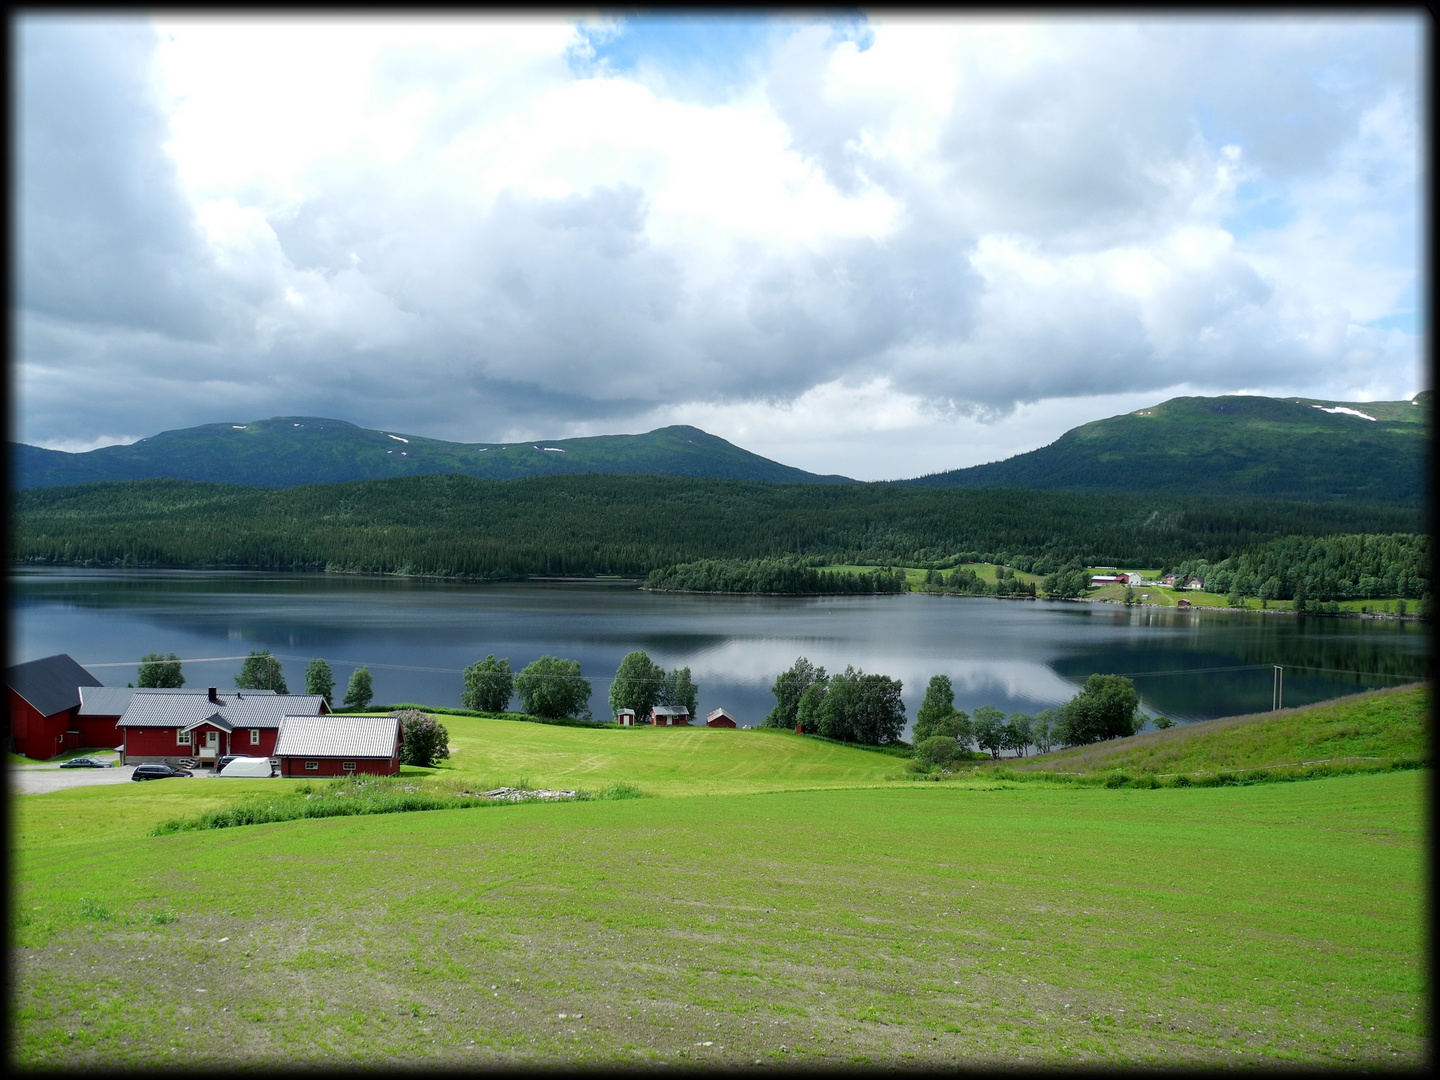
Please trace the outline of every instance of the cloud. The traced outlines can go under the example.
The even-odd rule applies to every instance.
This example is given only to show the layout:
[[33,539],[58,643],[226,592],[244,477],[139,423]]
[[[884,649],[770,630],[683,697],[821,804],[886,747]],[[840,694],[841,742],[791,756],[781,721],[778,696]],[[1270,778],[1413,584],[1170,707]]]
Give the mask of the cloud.
[[[859,438],[870,475],[905,475],[974,461],[924,462],[913,443],[946,446],[945,424],[1033,424],[1037,403],[1192,390],[1401,396],[1421,379],[1414,318],[1418,242],[1417,20],[1404,18],[1003,19],[737,20],[708,37],[683,20],[173,18],[156,20],[28,16],[19,20],[20,418],[24,438],[50,442],[288,413],[329,415],[441,437],[475,439],[625,429],[665,415],[789,416],[821,446]],[[905,421],[856,424],[857,413]]]

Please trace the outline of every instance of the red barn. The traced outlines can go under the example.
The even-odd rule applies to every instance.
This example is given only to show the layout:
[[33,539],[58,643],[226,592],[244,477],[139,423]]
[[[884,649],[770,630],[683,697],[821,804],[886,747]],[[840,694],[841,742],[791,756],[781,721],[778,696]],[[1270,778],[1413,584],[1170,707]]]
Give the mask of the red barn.
[[656,726],[688,726],[690,722],[690,714],[687,706],[670,706],[658,705],[651,708],[650,723]]
[[362,773],[376,775],[396,775],[399,771],[399,757],[402,735],[398,716],[286,716],[281,723],[274,757],[279,758],[281,775],[285,777],[330,777]]
[[706,726],[714,728],[736,728],[737,724],[734,718],[723,709],[718,708],[707,714]]
[[323,716],[330,711],[322,695],[280,695],[268,690],[248,690],[222,694],[213,686],[206,693],[164,694],[136,693],[116,726],[125,738],[120,760],[125,764],[191,758],[208,765],[229,754],[259,757],[274,757],[279,728],[285,715]]
[[91,687],[83,686],[79,688],[80,706],[76,715],[75,726],[79,732],[79,745],[83,748],[118,748],[124,738],[117,724],[136,694],[195,695],[197,691],[171,688],[144,688],[99,686]]
[[99,687],[101,682],[65,653],[6,668],[6,688],[7,718],[6,746],[13,752],[38,760],[48,759],[66,750],[80,748],[80,731],[73,725],[80,706],[80,687]]

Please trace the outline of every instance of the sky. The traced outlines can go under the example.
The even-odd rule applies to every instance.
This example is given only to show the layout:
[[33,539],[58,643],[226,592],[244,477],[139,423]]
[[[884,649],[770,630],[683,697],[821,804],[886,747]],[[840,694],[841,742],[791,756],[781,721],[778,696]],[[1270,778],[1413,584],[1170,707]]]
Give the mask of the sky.
[[1254,393],[1351,401],[1403,399],[1426,387],[1422,115],[1429,31],[1420,14],[1235,17],[1009,16],[335,17],[32,15],[15,17],[13,439],[76,452],[194,425],[303,414],[462,442],[575,437],[692,424],[787,465],[868,480],[907,477],[1000,459],[1047,444],[1072,426],[1188,394]]

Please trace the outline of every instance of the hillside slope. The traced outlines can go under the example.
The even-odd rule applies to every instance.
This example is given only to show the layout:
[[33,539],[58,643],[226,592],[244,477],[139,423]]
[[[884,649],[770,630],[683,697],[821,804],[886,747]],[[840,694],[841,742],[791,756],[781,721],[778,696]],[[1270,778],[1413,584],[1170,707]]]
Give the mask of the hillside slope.
[[11,443],[13,488],[18,490],[139,479],[178,479],[274,488],[410,476],[456,474],[498,480],[576,473],[628,473],[777,482],[850,482],[846,477],[817,475],[764,458],[691,426],[672,426],[638,435],[615,435],[536,442],[464,444],[365,428],[339,420],[311,417],[279,417],[242,424],[213,424],[164,432],[127,446],[113,446],[76,454]]
[[1210,773],[1226,770],[1246,770],[1342,759],[1367,759],[1377,766],[1405,760],[1429,760],[1429,683],[1366,692],[1303,707],[1203,721],[1075,748],[1005,763],[1019,771],[1091,774],[1116,769],[1156,775]]
[[1244,396],[1175,398],[1153,407],[1081,425],[1048,446],[998,462],[896,482],[915,486],[1206,494],[1326,501],[1349,501],[1417,505],[1423,501],[1427,483],[1429,392],[1410,402],[1346,403]]

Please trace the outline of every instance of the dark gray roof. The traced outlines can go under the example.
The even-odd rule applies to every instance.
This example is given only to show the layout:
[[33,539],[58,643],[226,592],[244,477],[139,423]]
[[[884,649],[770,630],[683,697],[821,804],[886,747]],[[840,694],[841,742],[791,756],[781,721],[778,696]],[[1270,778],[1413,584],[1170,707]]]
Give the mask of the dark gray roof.
[[161,695],[139,694],[133,696],[131,702],[118,721],[117,726],[128,727],[161,727],[184,728],[214,716],[219,717],[220,707],[215,703],[210,702],[204,693],[190,695]]
[[324,716],[286,716],[281,724],[274,753],[274,757],[390,758],[396,749],[399,720],[394,716],[373,717],[328,715]]
[[257,699],[249,691],[245,691],[243,699],[237,699],[235,695],[219,695],[226,704],[221,712],[235,728],[278,728],[285,716],[315,716],[320,713],[324,700],[322,695],[274,695]]
[[101,682],[69,656],[64,653],[12,666],[6,669],[6,684],[42,715],[50,716],[80,705],[79,686],[99,687]]
[[185,729],[214,716],[220,722],[215,725],[228,731],[237,728],[278,728],[285,715],[317,715],[321,710],[324,700],[321,695],[282,695],[245,691],[237,693],[218,694],[218,703],[209,701],[206,691],[182,695],[154,695],[146,693],[136,693],[118,722],[119,727],[171,727]]
[[172,688],[145,688],[96,686],[80,688],[80,703],[79,716],[121,716],[125,711],[135,694],[195,695],[196,689]]

